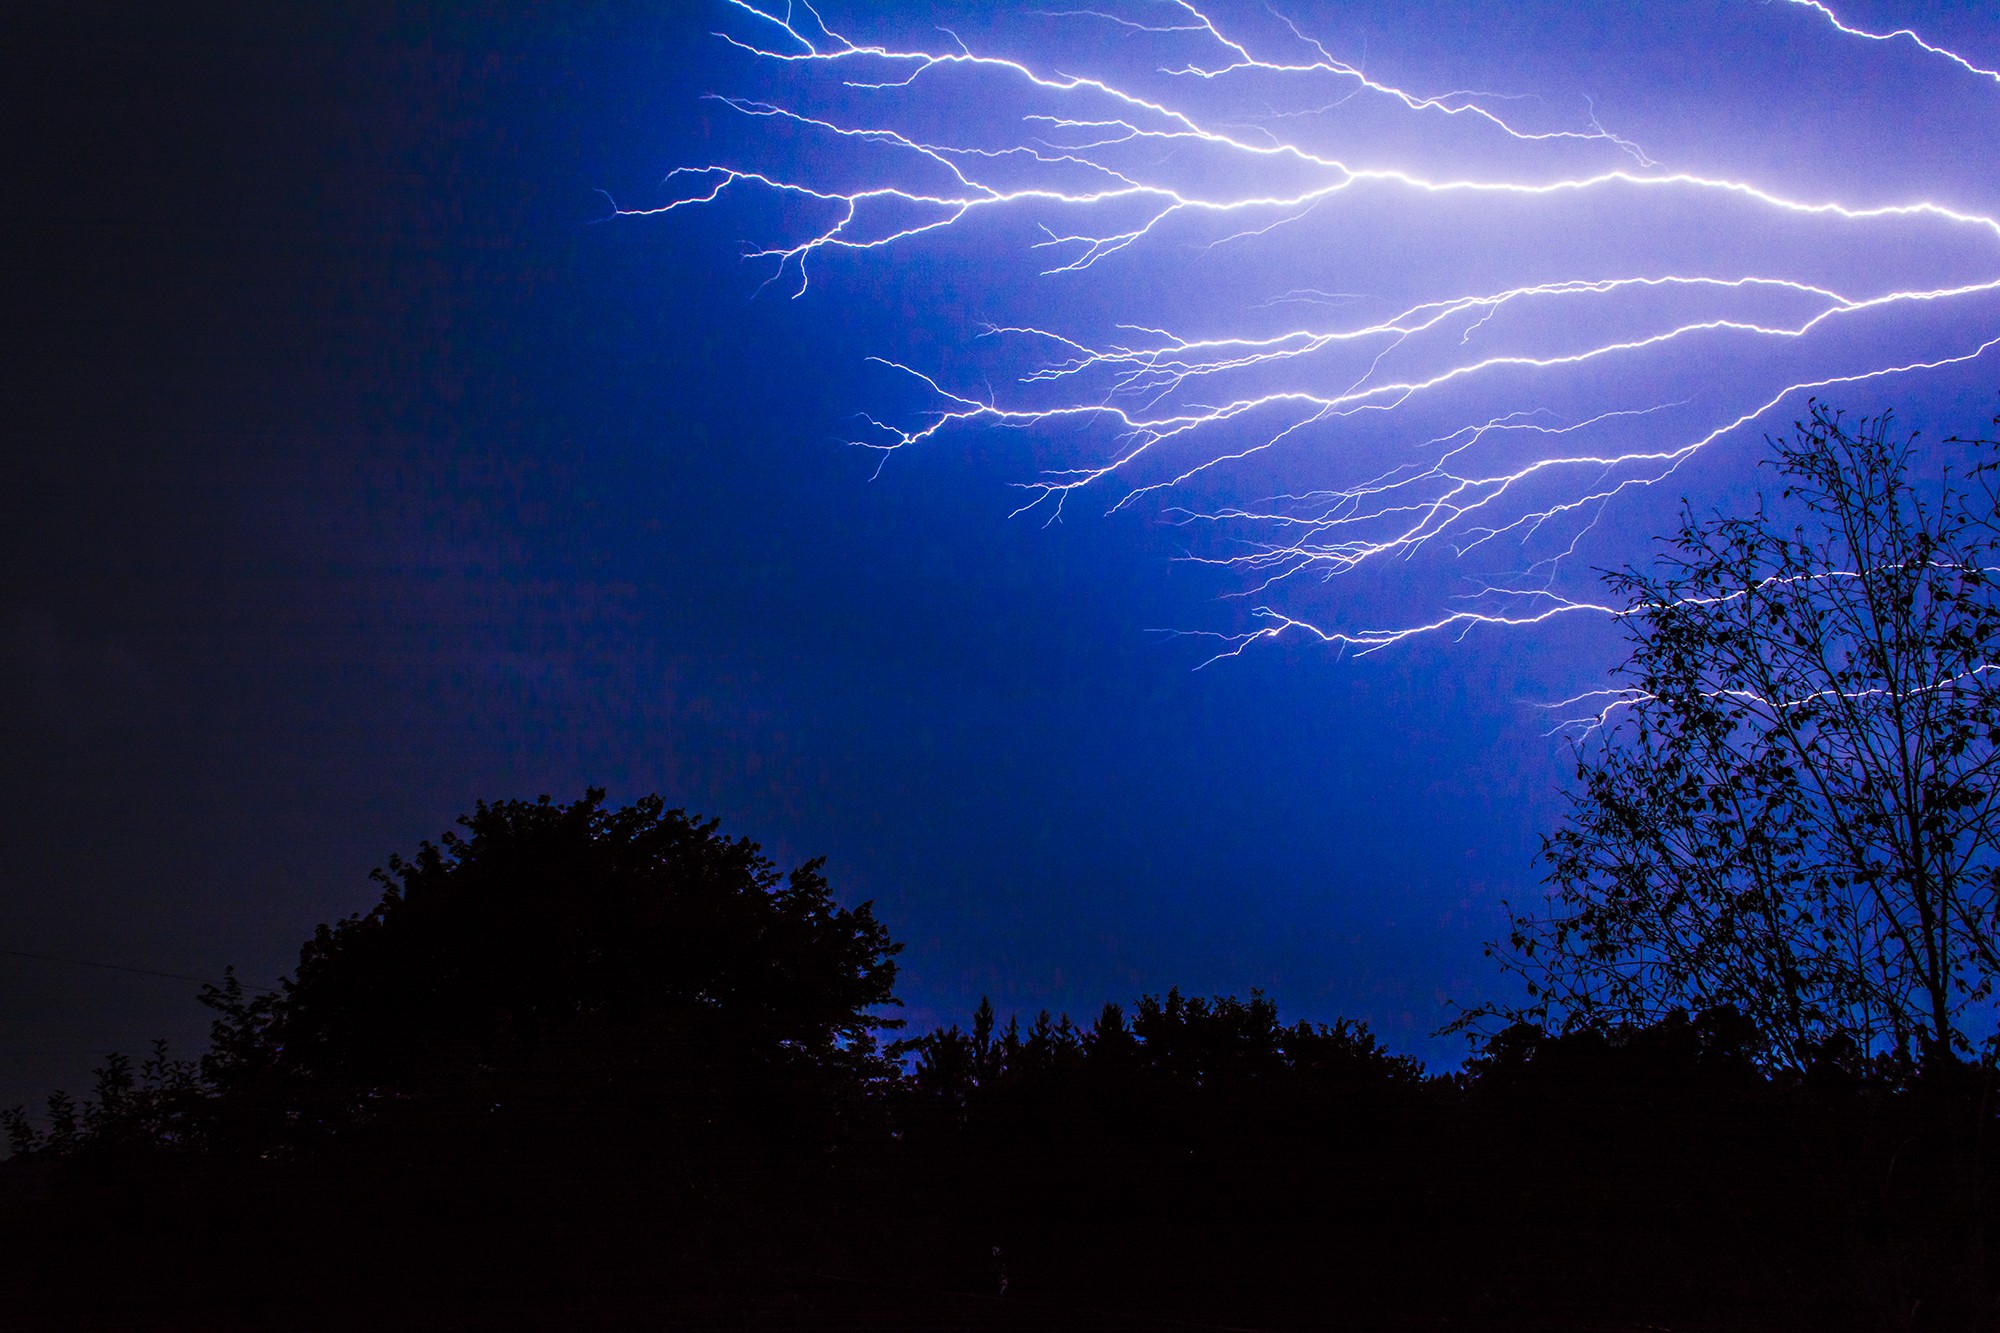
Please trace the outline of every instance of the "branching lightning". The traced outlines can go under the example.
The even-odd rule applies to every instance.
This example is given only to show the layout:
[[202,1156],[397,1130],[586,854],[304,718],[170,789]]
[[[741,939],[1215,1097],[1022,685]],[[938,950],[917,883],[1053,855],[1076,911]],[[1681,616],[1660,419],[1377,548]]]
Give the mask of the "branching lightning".
[[[1589,586],[1578,553],[1619,499],[1658,485],[1719,441],[1757,433],[1803,394],[1972,363],[2000,344],[2000,222],[1977,205],[1940,196],[1846,201],[1672,162],[1606,126],[1583,98],[1571,114],[1498,92],[1410,90],[1340,58],[1298,18],[1266,14],[1255,41],[1189,0],[1156,0],[1038,15],[1037,22],[1120,34],[1155,62],[1139,69],[1068,72],[1069,52],[1047,61],[977,51],[954,32],[929,45],[866,44],[834,32],[809,5],[726,0],[736,25],[722,40],[797,79],[793,104],[722,95],[723,106],[800,148],[780,165],[715,163],[673,171],[666,202],[621,215],[664,214],[756,190],[789,202],[790,236],[748,252],[771,268],[766,285],[801,297],[829,265],[889,264],[953,233],[1032,254],[1040,277],[994,298],[1028,310],[966,335],[1008,366],[1004,386],[881,357],[929,401],[903,420],[867,419],[859,444],[888,456],[993,426],[1028,434],[1059,455],[1024,485],[1023,510],[1054,518],[1085,494],[1114,511],[1146,502],[1198,539],[1188,558],[1237,572],[1248,620],[1219,639],[1218,657],[1288,634],[1363,654],[1422,637],[1616,612],[1568,586]],[[1845,38],[1906,45],[1994,83],[2000,75],[1915,34],[1857,29],[1816,0],[1793,0]],[[1267,290],[1213,300],[1214,270],[1253,263]],[[1387,249],[1405,229],[1433,248],[1393,268],[1344,256]],[[1371,569],[1387,580],[1389,602],[1327,594]],[[1065,318],[1088,284],[1093,314]],[[1475,267],[1496,280],[1457,285]]]

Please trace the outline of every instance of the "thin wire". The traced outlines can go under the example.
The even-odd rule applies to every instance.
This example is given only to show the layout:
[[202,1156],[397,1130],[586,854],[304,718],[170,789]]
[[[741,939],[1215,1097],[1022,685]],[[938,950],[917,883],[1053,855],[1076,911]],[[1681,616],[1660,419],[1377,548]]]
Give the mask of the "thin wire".
[[72,965],[209,984],[215,984],[211,978],[55,956],[9,949],[0,949],[0,955],[62,963]]

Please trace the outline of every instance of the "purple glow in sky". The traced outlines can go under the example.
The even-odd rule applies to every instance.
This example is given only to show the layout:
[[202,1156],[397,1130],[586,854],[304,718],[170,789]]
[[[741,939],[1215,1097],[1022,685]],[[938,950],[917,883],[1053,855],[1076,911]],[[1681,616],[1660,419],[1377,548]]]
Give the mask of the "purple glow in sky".
[[726,205],[762,207],[748,251],[772,296],[903,305],[908,344],[878,349],[879,381],[857,389],[853,441],[885,456],[915,448],[1007,451],[1022,460],[1020,511],[1047,519],[1144,505],[1184,529],[1186,558],[1226,570],[1225,615],[1189,611],[1218,656],[1289,634],[1366,654],[1410,638],[1604,615],[1593,569],[1642,557],[1668,497],[1715,497],[1742,483],[1764,432],[1783,430],[1812,392],[1865,411],[1991,382],[2000,336],[2000,232],[1993,186],[2000,89],[1989,55],[1807,1],[1663,5],[1575,20],[1566,7],[1449,8],[1385,18],[1346,6],[1271,7],[1158,0],[923,24],[736,0],[716,40],[757,56],[766,86],[714,91],[740,122],[729,150],[673,171],[654,214]]
[[1852,414],[1890,409],[1929,438],[1980,431],[2000,404],[2000,177],[2000,19],[1959,2],[1670,0],[1640,5],[1099,0],[933,3],[497,5],[366,4],[133,11],[111,26],[75,6],[28,6],[19,25],[10,212],[11,443],[1,454],[0,720],[6,739],[0,946],[27,955],[0,964],[0,1106],[84,1085],[102,1054],[163,1033],[193,1051],[208,1021],[181,976],[280,977],[314,927],[374,902],[367,872],[485,799],[659,792],[794,863],[821,854],[844,901],[873,899],[898,939],[911,1021],[962,1022],[975,1004],[1086,1015],[1149,991],[1271,994],[1289,1018],[1364,1018],[1394,1046],[1449,1065],[1463,1044],[1430,1036],[1454,1011],[1507,993],[1480,946],[1531,893],[1570,765],[1552,702],[1600,688],[1622,651],[1594,570],[1647,559],[1681,504],[1739,507],[1765,485],[1763,437],[1802,415],[1809,382]]

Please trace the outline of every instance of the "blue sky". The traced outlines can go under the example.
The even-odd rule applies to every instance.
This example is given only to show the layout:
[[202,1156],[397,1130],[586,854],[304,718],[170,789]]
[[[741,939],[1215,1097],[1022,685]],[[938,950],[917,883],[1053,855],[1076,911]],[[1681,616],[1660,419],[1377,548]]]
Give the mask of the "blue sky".
[[[743,182],[707,206],[612,218],[688,197],[684,167],[730,166],[835,191],[937,183],[907,150],[741,113],[713,93],[974,148],[1051,142],[1036,114],[1111,119],[994,67],[943,67],[903,91],[842,89],[840,67],[769,61],[711,34],[792,50],[740,6],[603,6],[584,16],[408,4],[327,17],[243,10],[100,25],[51,9],[8,20],[35,69],[6,94],[35,133],[16,145],[14,324],[37,333],[12,365],[0,658],[9,764],[0,947],[196,976],[276,977],[315,923],[369,903],[368,868],[440,831],[476,798],[658,791],[795,861],[821,854],[842,896],[873,899],[906,950],[901,990],[918,1022],[951,1021],[975,1004],[1084,1011],[1149,990],[1267,991],[1297,1017],[1363,1016],[1396,1046],[1448,1064],[1460,1048],[1428,1036],[1460,1004],[1506,993],[1479,947],[1536,888],[1536,840],[1558,815],[1568,752],[1543,705],[1600,682],[1618,647],[1602,617],[1420,637],[1359,657],[1297,630],[1197,670],[1262,605],[1336,633],[1411,626],[1454,612],[1589,600],[1597,567],[1644,559],[1680,503],[1739,505],[1755,492],[1761,439],[1804,411],[1790,384],[1966,355],[2000,330],[1991,292],[1843,313],[1795,339],[1718,328],[1572,366],[1477,371],[1388,411],[1313,421],[1275,446],[1114,508],[1133,488],[1273,438],[1292,419],[1267,411],[1189,434],[1047,509],[1009,516],[1048,469],[1100,466],[1118,444],[1099,418],[1005,430],[974,420],[883,457],[848,441],[922,427],[944,400],[882,357],[995,405],[1206,405],[1270,391],[1321,396],[1484,353],[1544,355],[1706,320],[1795,324],[1825,303],[1993,281],[2000,241],[1975,219],[1802,215],[1726,189],[1609,184],[1548,199],[1359,186],[1247,239],[1231,214],[1179,215],[1081,272],[1052,273],[1043,233],[1105,235],[1102,208],[1014,204],[864,253],[814,253],[806,292],[743,252],[811,238],[827,210]],[[1169,5],[1051,18],[986,6],[826,6],[824,22],[856,42],[979,52],[1140,91],[1216,133],[1433,181],[1549,183],[1608,171],[1738,181],[1777,199],[1861,209],[1923,202],[1993,218],[2000,83],[1912,44],[1846,35],[1807,5],[1718,1],[1571,17],[1562,6],[1291,7],[1310,50],[1258,5],[1208,11],[1267,63],[1342,62],[1420,99],[1463,90],[1508,125],[1410,108],[1334,70],[1162,76],[1220,49],[1199,34],[1149,34]],[[1599,423],[1561,437],[1489,431],[1465,463],[1513,466],[1586,439],[1594,456],[1677,449],[1777,396],[1769,412],[1705,445],[1664,479],[1458,554],[1479,521],[1324,581],[1322,563],[1250,597],[1260,573],[1216,562],[1270,544],[1274,525],[1214,516],[1368,481],[1481,422]],[[1536,284],[1667,276],[1769,283],[1523,300],[1362,357],[1264,363],[1117,398],[1114,368],[1026,386],[1052,341],[978,336],[989,325],[1030,325],[1092,348],[1362,327],[1424,303]],[[186,981],[0,959],[2,1103],[78,1077],[107,1048],[202,1031]],[[1309,189],[1330,171],[1210,142],[1145,138],[1097,154],[1129,177],[1213,201]],[[1826,390],[1833,401],[1942,434],[1983,430],[2000,384],[1992,355]],[[1839,7],[1850,26],[1885,33],[1906,24],[1988,70],[2000,64],[2000,29],[1959,7]],[[1572,467],[1520,495],[1507,523],[1637,473]],[[1092,169],[1014,158],[990,179],[1072,186]]]

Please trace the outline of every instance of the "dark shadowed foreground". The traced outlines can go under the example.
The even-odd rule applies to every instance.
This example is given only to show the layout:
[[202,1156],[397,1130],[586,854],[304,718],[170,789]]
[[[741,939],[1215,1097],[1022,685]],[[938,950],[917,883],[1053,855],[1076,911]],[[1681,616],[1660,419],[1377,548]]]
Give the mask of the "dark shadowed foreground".
[[16,1155],[0,1169],[0,1240],[10,1326],[81,1328],[1694,1328],[1975,1327],[1990,1316],[1990,1080],[1828,1053],[1802,1072],[1772,1074],[1754,1058],[1754,1030],[1727,1011],[1555,1038],[1523,1024],[1496,1033],[1464,1073],[1431,1078],[1355,1024],[1285,1026],[1266,999],[1148,997],[1078,1028],[1066,1019],[999,1023],[988,1006],[958,1027],[879,1047],[896,948],[866,907],[838,907],[812,864],[783,877],[752,846],[652,801],[610,812],[595,792],[580,802],[482,806],[459,835],[389,868],[377,909],[317,933],[279,994],[212,987],[216,1039],[201,1063],[112,1060],[91,1099],[9,1119]]

